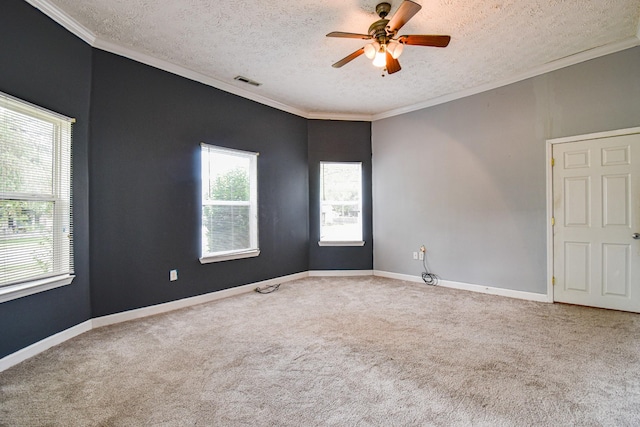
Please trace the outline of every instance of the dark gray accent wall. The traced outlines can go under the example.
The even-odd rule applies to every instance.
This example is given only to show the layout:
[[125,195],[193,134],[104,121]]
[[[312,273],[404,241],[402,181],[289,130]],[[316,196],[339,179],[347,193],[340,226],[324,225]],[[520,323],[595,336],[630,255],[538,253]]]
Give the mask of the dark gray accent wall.
[[[92,315],[96,317],[215,291],[308,270],[308,209],[307,120],[103,51],[93,50],[93,75],[90,180],[91,234],[91,285]],[[201,265],[199,261],[201,224],[200,142],[231,148],[258,152],[259,257]],[[178,269],[179,281],[169,282],[170,269]]]
[[640,126],[640,46],[483,93],[411,113],[374,122],[372,126],[374,200],[375,270],[418,276],[422,270],[421,262],[412,260],[412,252],[425,244],[431,270],[446,280],[537,293],[546,294],[546,139]]
[[[372,200],[371,181],[371,123],[366,122],[333,121],[325,120],[309,120],[308,125],[309,169],[309,270],[372,270],[373,266]],[[363,235],[365,243],[364,247],[338,247],[318,246],[320,221],[319,216],[320,211],[319,194],[320,185],[319,174],[319,166],[321,161],[362,162],[363,172]]]
[[77,119],[73,129],[73,190],[75,269],[76,277],[70,285],[0,304],[0,358],[54,334],[90,319],[89,277],[88,145],[91,62],[91,48],[24,1],[20,0],[3,0],[0,10],[0,91],[29,102]]

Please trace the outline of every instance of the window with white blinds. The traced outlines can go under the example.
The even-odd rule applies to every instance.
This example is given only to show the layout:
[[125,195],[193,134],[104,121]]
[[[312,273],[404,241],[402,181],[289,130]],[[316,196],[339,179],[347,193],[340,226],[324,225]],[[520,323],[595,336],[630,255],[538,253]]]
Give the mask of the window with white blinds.
[[358,162],[320,162],[320,246],[364,246],[363,237],[362,210],[362,164]]
[[259,255],[258,242],[257,167],[258,153],[247,152],[208,145],[203,143],[201,147],[202,209],[202,256],[199,260],[204,263],[251,257]]
[[12,298],[2,298],[14,287],[23,291],[31,284],[39,286],[72,277],[73,269],[71,200],[71,138],[73,120],[0,93],[0,301]]

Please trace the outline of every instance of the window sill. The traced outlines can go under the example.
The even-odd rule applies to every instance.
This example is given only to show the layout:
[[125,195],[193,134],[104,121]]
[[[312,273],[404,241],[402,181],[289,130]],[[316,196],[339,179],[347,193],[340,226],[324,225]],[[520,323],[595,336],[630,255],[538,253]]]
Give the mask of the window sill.
[[354,246],[352,247],[360,246],[364,246],[366,242],[362,241],[319,241],[318,244],[320,246]]
[[76,276],[67,274],[66,275],[62,275],[18,284],[5,286],[0,288],[0,303],[16,299],[55,288],[64,286],[70,284]]
[[257,257],[260,253],[260,249],[253,249],[249,250],[219,253],[217,254],[206,255],[200,258],[199,259],[201,264],[212,263],[244,258]]

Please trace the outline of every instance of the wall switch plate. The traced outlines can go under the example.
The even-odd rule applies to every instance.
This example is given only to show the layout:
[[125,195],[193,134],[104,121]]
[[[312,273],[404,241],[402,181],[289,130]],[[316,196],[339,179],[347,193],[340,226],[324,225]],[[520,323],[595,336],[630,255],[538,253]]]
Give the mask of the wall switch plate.
[[413,259],[416,260],[418,259],[418,252],[413,252]]
[[178,271],[174,269],[175,270],[170,270],[170,281],[177,281],[178,279]]

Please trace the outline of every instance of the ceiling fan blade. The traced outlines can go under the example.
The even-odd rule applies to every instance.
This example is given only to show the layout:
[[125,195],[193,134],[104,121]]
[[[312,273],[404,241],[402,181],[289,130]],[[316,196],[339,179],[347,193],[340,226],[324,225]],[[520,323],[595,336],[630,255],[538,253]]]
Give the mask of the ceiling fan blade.
[[447,35],[403,35],[398,38],[398,42],[408,45],[430,46],[433,47],[445,47],[449,44],[451,37]]
[[361,34],[344,32],[339,32],[335,31],[337,32],[332,32],[326,35],[328,37],[349,38],[356,39],[360,39],[367,40],[373,38],[369,35],[365,34]]
[[392,57],[392,55],[388,52],[386,52],[386,66],[387,72],[388,74],[392,74],[401,70],[401,67],[398,60]]
[[364,48],[360,48],[360,49],[356,51],[332,65],[332,67],[337,68],[339,68],[348,63],[351,61],[364,53]]
[[394,33],[396,32],[403,26],[421,9],[421,5],[409,0],[404,0],[394,15],[389,22],[387,26],[389,28],[389,32]]

